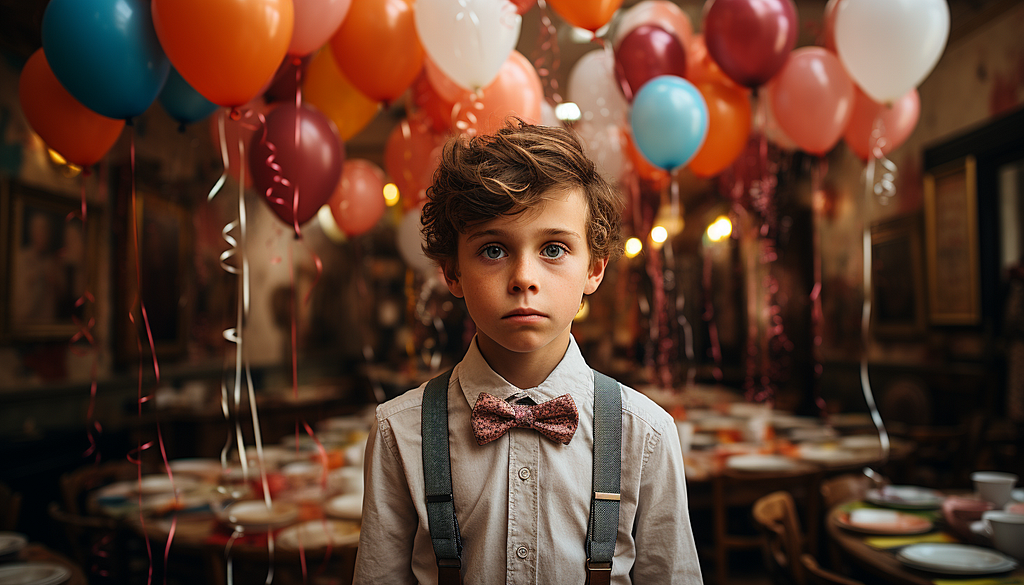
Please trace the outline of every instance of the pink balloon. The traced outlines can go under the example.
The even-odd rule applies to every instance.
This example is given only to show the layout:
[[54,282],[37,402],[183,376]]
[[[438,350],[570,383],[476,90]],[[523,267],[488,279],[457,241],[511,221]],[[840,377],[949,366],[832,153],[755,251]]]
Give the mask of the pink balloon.
[[311,54],[325,44],[336,31],[348,13],[352,0],[293,0],[294,10],[294,26],[290,44],[288,50],[288,55],[303,56]]
[[385,179],[384,172],[376,165],[366,159],[349,159],[344,162],[341,178],[327,204],[338,227],[350,237],[358,236],[373,228],[386,211],[386,204],[383,194]]
[[783,68],[768,83],[770,102],[775,118],[783,132],[802,149],[812,154],[823,155],[834,147],[849,122],[853,110],[854,86],[837,56],[823,48],[808,46],[793,51]]
[[515,115],[532,124],[540,123],[542,117],[541,102],[544,98],[542,85],[539,77],[531,62],[519,52],[514,50],[501,68],[495,80],[483,90],[476,104],[463,99],[464,112],[459,114],[457,123],[465,121],[467,130],[471,129],[478,134],[491,134],[503,127],[507,116]]
[[[339,182],[344,158],[344,150],[333,123],[324,115],[310,106],[302,106],[299,110],[292,104],[281,104],[266,116],[266,132],[253,135],[249,156],[254,187],[261,193],[273,212],[288,225],[302,224],[314,217],[331,196]],[[297,213],[293,214],[293,198],[297,189]],[[300,124],[299,141],[296,145],[296,123]],[[291,186],[284,185],[281,180],[286,180]],[[273,168],[272,164],[280,167],[278,171]]]
[[694,33],[692,24],[686,13],[675,4],[667,0],[643,0],[624,11],[622,18],[617,27],[614,43],[615,47],[630,32],[642,24],[656,24],[674,34],[680,41],[684,48],[689,47]]
[[797,40],[797,12],[792,0],[711,0],[705,7],[703,26],[705,42],[710,55],[726,75],[741,85],[753,88],[762,85],[774,76],[784,65]]
[[673,75],[685,78],[687,66],[686,52],[679,38],[659,25],[644,24],[637,27],[623,38],[615,50],[615,75],[625,96],[631,103],[634,96],[647,81],[662,75]]
[[427,78],[434,91],[443,99],[451,103],[455,103],[462,99],[470,90],[459,85],[444,74],[441,70],[429,57],[424,57],[424,70]]
[[[910,136],[917,124],[920,113],[920,103],[917,89],[912,89],[888,107],[873,100],[856,85],[853,112],[843,136],[846,143],[859,158],[866,161],[876,145],[880,146],[882,154],[887,154],[902,145]],[[884,143],[873,137],[876,120],[880,122],[879,131]]]

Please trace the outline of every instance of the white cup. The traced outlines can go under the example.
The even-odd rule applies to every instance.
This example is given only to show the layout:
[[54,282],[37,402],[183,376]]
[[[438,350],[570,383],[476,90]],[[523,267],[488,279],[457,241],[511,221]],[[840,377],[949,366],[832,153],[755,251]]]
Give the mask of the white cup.
[[971,477],[976,491],[983,499],[992,502],[996,507],[1001,508],[1007,504],[1012,498],[1012,491],[1018,479],[1017,475],[1008,473],[988,471],[973,472]]
[[688,454],[691,448],[692,441],[695,430],[695,426],[693,422],[685,421],[677,421],[676,424],[682,452],[684,455]]
[[999,510],[983,512],[982,518],[986,531],[991,537],[994,548],[1020,561],[1024,561],[1024,515],[1016,514]]

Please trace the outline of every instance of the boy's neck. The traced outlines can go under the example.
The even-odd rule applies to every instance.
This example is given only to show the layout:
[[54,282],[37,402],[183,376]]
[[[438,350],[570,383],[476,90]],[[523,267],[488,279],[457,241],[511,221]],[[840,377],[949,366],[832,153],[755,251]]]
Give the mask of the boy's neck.
[[563,358],[569,345],[569,335],[550,343],[544,350],[523,353],[510,351],[487,337],[478,334],[476,340],[477,346],[488,365],[508,382],[521,389],[533,388],[543,383]]

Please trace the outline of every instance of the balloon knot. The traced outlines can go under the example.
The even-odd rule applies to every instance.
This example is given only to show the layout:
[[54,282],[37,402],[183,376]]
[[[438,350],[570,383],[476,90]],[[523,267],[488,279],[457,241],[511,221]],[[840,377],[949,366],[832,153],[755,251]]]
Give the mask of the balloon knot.
[[127,126],[132,127],[134,126],[134,119],[131,117],[129,117],[125,119],[125,122]]
[[232,106],[229,114],[231,119],[235,121],[240,120],[242,116],[241,112],[237,106]]

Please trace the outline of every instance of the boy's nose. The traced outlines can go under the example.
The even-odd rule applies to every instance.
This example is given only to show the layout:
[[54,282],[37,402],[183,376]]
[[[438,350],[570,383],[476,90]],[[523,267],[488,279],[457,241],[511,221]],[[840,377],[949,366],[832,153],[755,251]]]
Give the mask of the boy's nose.
[[528,291],[535,292],[539,289],[536,277],[536,271],[530,258],[521,258],[514,263],[513,270],[509,280],[509,292],[514,294]]

